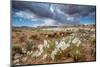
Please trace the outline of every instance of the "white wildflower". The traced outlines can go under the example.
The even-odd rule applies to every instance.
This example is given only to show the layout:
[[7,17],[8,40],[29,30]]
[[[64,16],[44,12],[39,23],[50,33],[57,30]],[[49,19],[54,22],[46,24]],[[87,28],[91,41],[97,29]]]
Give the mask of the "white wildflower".
[[62,44],[60,43],[55,47],[57,48],[61,48],[62,46]]
[[59,44],[61,44],[61,49],[63,50],[67,48],[67,46],[65,42],[63,41]]
[[52,51],[51,56],[52,60],[56,59],[55,58],[56,53],[57,55],[58,49],[54,49],[56,50]]
[[67,44],[63,41],[61,41],[57,46],[58,49],[62,49],[62,50],[66,49],[69,45],[70,44]]
[[40,56],[40,54],[38,50],[33,52],[32,57],[36,57]]
[[71,42],[74,44],[76,44],[79,40],[79,38],[73,38],[75,39]]
[[45,41],[44,39],[44,44],[48,45],[46,44],[48,44],[46,39]]
[[47,40],[44,40],[44,47],[50,48],[49,47],[49,45]]
[[78,48],[80,46],[81,42],[80,40],[79,40],[76,45]]
[[41,50],[37,50],[32,53],[32,57],[38,57],[42,54],[43,50],[39,51]]
[[58,41],[55,41],[55,45],[58,45]]
[[18,59],[22,57],[23,56],[19,54],[15,54],[14,59]]
[[76,50],[76,54],[79,54],[80,53],[79,50]]
[[68,43],[69,45],[71,42],[71,40],[69,40]]
[[22,52],[25,53],[26,53],[26,49],[24,48],[22,48]]
[[39,47],[38,48],[41,53],[43,52],[43,45],[41,44],[37,46]]
[[70,44],[68,43],[65,45],[68,47],[70,47]]
[[21,59],[22,61],[23,62],[27,61],[27,57],[24,57]]
[[43,54],[45,55],[42,57],[43,60],[47,58],[47,54]]
[[27,55],[31,55],[33,52],[34,51],[27,51]]
[[58,44],[58,41],[55,41],[56,46],[54,50],[52,51],[51,56],[52,60],[56,59],[55,58],[55,56],[59,51],[60,53],[60,49],[63,50],[70,46],[70,43],[67,43],[66,45],[65,40],[64,37]]
[[76,44],[77,47],[79,47],[81,43],[82,42],[78,39],[80,38],[73,38],[75,39],[71,42],[74,44]]
[[17,63],[21,60],[17,59],[12,62]]

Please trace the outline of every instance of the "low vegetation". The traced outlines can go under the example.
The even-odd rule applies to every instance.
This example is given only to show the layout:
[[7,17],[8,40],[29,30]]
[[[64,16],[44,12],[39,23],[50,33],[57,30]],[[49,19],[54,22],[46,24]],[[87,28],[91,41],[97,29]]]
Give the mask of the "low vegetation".
[[51,31],[38,29],[38,32],[36,28],[36,30],[30,29],[32,30],[26,29],[27,30],[23,29],[25,30],[22,29],[12,30],[12,60],[13,64],[17,65],[30,64],[38,64],[51,63],[68,62],[72,62],[89,61],[94,61],[96,56],[96,44],[95,33],[92,32],[94,31],[89,30],[89,31],[82,29],[80,29],[76,31],[66,30],[64,27],[65,31]]

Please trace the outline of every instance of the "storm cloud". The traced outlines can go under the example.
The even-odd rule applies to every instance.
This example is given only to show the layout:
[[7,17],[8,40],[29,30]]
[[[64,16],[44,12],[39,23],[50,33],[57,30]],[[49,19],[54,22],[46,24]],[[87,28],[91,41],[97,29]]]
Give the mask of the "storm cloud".
[[79,24],[80,22],[80,17],[87,17],[96,19],[95,18],[96,14],[95,10],[96,12],[96,8],[95,6],[83,5],[85,6],[81,5],[63,4],[59,4],[43,3],[34,2],[24,1],[12,1],[12,15],[17,15],[15,16],[21,17],[32,20],[35,21],[33,20],[38,20],[38,19],[42,21],[47,19],[51,20],[56,24]]

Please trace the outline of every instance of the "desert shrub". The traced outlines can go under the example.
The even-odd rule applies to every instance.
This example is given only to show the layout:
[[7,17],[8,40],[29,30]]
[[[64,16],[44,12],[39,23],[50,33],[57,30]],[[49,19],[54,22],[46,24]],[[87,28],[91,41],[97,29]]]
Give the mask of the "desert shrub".
[[49,43],[48,41],[49,47],[52,51],[53,50],[55,49],[55,42],[54,41],[50,41]]
[[47,59],[48,61],[52,60],[51,55],[52,51],[54,50],[56,46],[54,41],[49,41],[48,43],[49,47],[43,47],[44,53],[48,54],[47,55]]
[[97,39],[93,38],[91,40],[92,45],[96,45],[96,40]]
[[39,39],[39,35],[33,35],[29,38],[32,39]]
[[26,41],[27,37],[26,35],[21,35],[23,36],[20,36],[19,40],[21,43]]
[[47,48],[44,47],[44,51],[48,54],[52,54],[51,53],[55,48],[55,42],[51,41],[49,43],[48,41],[49,47],[50,48],[45,47]]
[[60,52],[59,50],[55,56],[55,61],[62,60],[64,60],[68,58],[69,56],[69,52],[68,54],[69,51],[68,50],[70,49],[66,48],[65,50],[61,50],[60,48]]
[[85,33],[85,30],[81,29],[79,29],[78,32],[83,33]]
[[13,44],[12,49],[13,53],[17,53],[22,54],[22,50],[20,46],[14,45]]
[[80,61],[82,56],[81,50],[82,51],[80,47],[72,46],[71,47],[69,52],[70,58],[71,56],[74,60],[75,61]]
[[17,53],[20,54],[24,54],[22,51],[21,47],[17,45],[13,45],[12,48],[12,60],[14,60],[15,53],[16,55]]
[[69,53],[71,50],[69,47],[64,50],[61,50],[60,48],[60,52],[59,50],[55,56],[55,61],[64,60],[68,58],[70,58],[70,54]]
[[58,51],[56,55],[55,56],[55,61],[61,60],[62,57],[64,57],[63,53],[59,51],[59,53]]
[[92,56],[96,56],[96,39],[95,38],[91,38],[91,54]]
[[33,44],[31,40],[27,40],[26,43],[27,44],[26,49],[29,51],[33,50],[32,49]]

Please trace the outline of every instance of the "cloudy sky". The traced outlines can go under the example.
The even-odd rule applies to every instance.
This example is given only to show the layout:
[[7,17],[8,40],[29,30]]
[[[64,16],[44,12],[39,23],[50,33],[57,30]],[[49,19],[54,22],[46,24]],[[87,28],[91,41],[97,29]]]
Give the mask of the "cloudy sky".
[[65,4],[67,5],[61,4],[56,4],[44,3],[40,3],[25,1],[12,1],[12,9],[11,13],[12,23],[13,26],[29,26],[33,27],[38,26],[51,26],[60,25],[75,24],[95,24],[95,23],[96,7],[94,6],[89,6],[77,5]]

